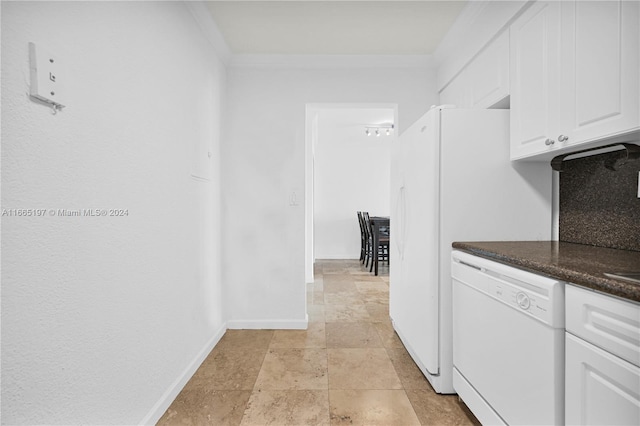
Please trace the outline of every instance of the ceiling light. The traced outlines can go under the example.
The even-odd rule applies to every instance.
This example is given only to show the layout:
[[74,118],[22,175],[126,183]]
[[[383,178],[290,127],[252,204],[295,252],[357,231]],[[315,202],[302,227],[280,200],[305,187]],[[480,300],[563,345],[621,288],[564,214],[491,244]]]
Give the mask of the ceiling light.
[[377,137],[382,135],[381,131],[384,131],[385,136],[390,136],[394,128],[394,124],[390,123],[385,123],[381,124],[373,124],[365,126],[365,134],[369,137],[374,130]]

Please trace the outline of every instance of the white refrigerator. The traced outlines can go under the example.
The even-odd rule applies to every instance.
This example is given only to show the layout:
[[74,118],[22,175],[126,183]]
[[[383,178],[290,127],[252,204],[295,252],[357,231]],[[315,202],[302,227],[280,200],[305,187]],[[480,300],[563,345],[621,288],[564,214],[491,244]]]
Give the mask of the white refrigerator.
[[451,244],[455,241],[491,241],[550,240],[552,233],[552,170],[547,162],[511,162],[509,158],[509,110],[458,109],[449,105],[432,108],[399,136],[392,148],[391,159],[391,202],[390,316],[395,330],[416,363],[437,393],[454,393],[452,382],[452,317]]

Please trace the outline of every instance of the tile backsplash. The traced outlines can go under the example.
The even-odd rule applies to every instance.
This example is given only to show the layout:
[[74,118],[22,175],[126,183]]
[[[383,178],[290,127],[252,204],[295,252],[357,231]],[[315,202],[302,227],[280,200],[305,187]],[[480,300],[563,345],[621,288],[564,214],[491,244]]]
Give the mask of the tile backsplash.
[[[640,251],[640,200],[638,194],[640,159],[629,160],[623,165],[624,150],[565,161],[560,175],[559,210],[559,241],[570,242],[612,248]],[[607,161],[616,163],[616,171],[609,170],[605,166]]]

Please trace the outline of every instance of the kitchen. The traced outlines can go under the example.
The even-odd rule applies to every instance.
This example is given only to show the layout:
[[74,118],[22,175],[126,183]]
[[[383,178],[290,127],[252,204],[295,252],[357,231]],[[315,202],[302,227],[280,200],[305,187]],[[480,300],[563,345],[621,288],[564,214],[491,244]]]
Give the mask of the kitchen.
[[[501,103],[500,77],[508,76],[510,96],[509,126],[495,124],[485,131],[489,110],[456,120],[456,109],[434,108],[400,136],[400,157],[395,186],[399,213],[392,222],[402,230],[397,251],[393,251],[390,288],[390,311],[395,330],[436,391],[457,393],[483,424],[634,424],[640,421],[638,403],[638,340],[637,272],[640,262],[637,252],[638,229],[638,80],[636,71],[637,3],[619,10],[606,4],[539,3],[533,4],[511,23],[509,31],[498,35],[440,94],[446,103],[473,106],[475,102]],[[480,73],[492,66],[495,79],[472,84],[464,81]],[[625,89],[605,90],[603,81]],[[529,170],[516,170],[526,159]],[[565,281],[566,285],[566,344],[565,339]],[[518,267],[511,271],[502,264]]]
[[[3,217],[3,411],[6,422],[117,423],[151,423],[158,418],[227,328],[302,328],[306,327],[304,238],[305,228],[304,208],[287,203],[292,189],[304,187],[304,107],[310,103],[397,103],[401,133],[435,104],[485,108],[510,98],[511,116],[518,113],[518,89],[538,96],[520,107],[526,114],[520,129],[524,141],[545,132],[541,149],[560,147],[558,126],[541,131],[534,126],[559,116],[556,101],[544,93],[559,94],[558,88],[570,89],[565,75],[547,79],[547,72],[573,69],[550,60],[541,61],[548,67],[544,74],[530,72],[548,84],[543,91],[530,81],[519,88],[518,77],[505,66],[504,33],[537,5],[524,2],[480,2],[461,16],[457,35],[444,39],[436,54],[437,66],[419,58],[394,58],[393,63],[376,58],[329,58],[327,63],[291,58],[232,57],[208,27],[206,14],[197,15],[205,35],[194,24],[193,10],[205,6],[187,3],[26,4],[2,3],[3,208],[88,208],[97,203],[138,212],[134,217],[106,219],[102,222],[57,221],[53,227]],[[40,43],[67,58],[69,104],[57,114],[24,100],[28,87],[28,42]],[[637,49],[623,48],[619,74],[608,68],[605,79],[617,78],[625,84],[618,90],[623,106],[631,95],[630,119],[638,126]],[[610,108],[614,102],[597,92],[599,102],[580,101],[579,106]],[[621,14],[622,20],[635,19],[628,36],[637,42],[638,12]],[[600,143],[588,127],[574,141],[589,140],[580,149]],[[559,54],[558,49],[544,47],[539,53]],[[606,55],[616,50],[598,45]],[[186,149],[173,141],[193,144]],[[143,82],[130,76],[147,76]]]

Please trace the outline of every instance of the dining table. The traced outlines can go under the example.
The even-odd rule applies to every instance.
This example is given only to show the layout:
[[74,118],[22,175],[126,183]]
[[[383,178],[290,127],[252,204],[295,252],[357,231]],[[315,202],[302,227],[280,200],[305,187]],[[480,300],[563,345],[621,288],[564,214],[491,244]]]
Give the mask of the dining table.
[[378,252],[380,237],[380,229],[386,227],[389,231],[390,225],[390,218],[387,216],[371,216],[370,221],[372,229],[372,240],[373,245],[372,250],[372,256],[375,276],[379,275],[378,274]]

